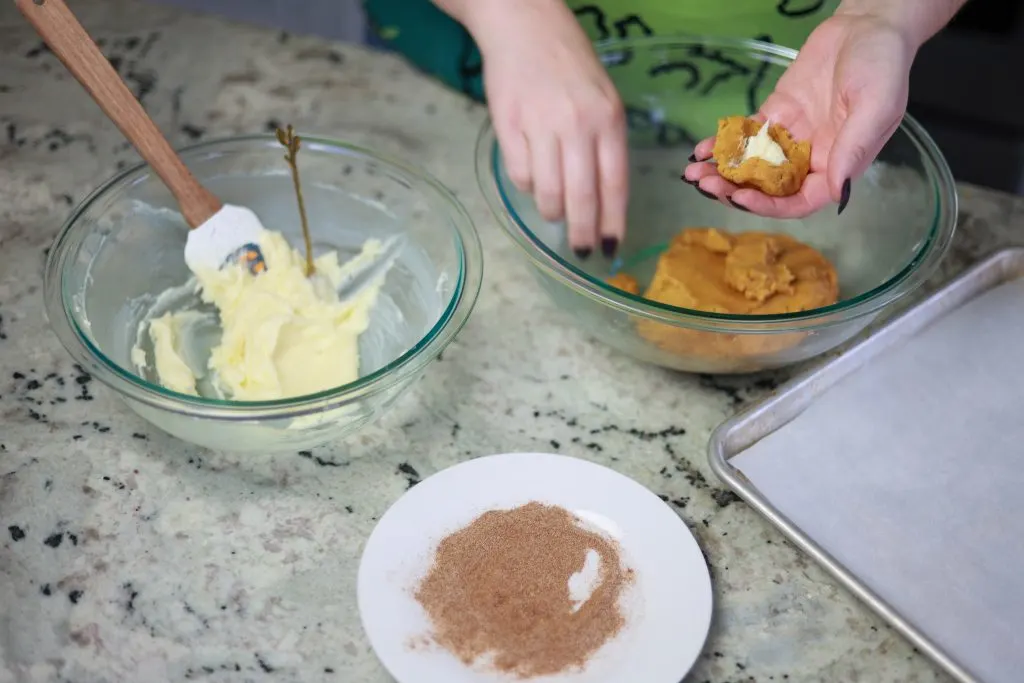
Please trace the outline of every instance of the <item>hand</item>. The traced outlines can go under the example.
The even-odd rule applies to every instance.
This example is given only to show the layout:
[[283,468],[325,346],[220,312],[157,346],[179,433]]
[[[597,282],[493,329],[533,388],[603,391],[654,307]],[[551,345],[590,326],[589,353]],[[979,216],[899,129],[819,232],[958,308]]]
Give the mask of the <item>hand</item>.
[[546,220],[567,220],[570,244],[580,258],[588,256],[598,244],[606,255],[613,255],[624,234],[628,193],[628,172],[625,117],[621,101],[584,32],[563,0],[523,0],[491,2],[476,0],[480,3],[470,26],[483,55],[485,87],[493,123],[510,179],[521,191],[533,193],[539,211]]
[[[796,139],[812,141],[810,172],[798,194],[788,197],[771,197],[751,188],[740,189],[718,175],[714,164],[698,161],[687,166],[683,177],[702,191],[755,214],[779,218],[801,218],[816,212],[832,201],[838,203],[841,214],[850,198],[851,180],[864,173],[902,121],[907,106],[909,71],[918,45],[890,23],[867,14],[847,15],[838,13],[815,29],[760,110],[759,117],[785,126]],[[705,160],[711,156],[714,138],[698,143],[692,159]]]

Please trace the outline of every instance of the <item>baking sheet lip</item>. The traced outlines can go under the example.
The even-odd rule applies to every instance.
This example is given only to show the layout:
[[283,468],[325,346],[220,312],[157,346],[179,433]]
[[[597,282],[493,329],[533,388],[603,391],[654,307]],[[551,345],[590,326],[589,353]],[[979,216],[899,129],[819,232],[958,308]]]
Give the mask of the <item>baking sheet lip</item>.
[[[830,375],[837,376],[825,386],[830,385],[854,371],[881,351],[876,351],[863,359],[864,351],[877,346],[887,338],[897,333],[899,328],[924,315],[941,300],[953,291],[962,289],[984,273],[1004,266],[1007,261],[1024,261],[1024,246],[999,249],[989,254],[955,278],[939,288],[921,301],[900,313],[864,338],[836,356],[799,374],[779,387],[766,398],[734,414],[714,429],[709,440],[708,454],[712,469],[721,477],[712,447],[717,442],[722,444],[721,464],[727,467],[727,458],[724,454],[725,439],[738,428],[756,420],[770,411],[774,407],[811,388],[813,384]],[[769,430],[757,436],[753,444],[774,430]]]
[[[969,288],[972,282],[987,271],[1004,267],[1008,261],[1024,261],[1024,247],[1010,247],[994,252],[911,308],[901,313],[839,356],[795,378],[764,400],[726,420],[713,431],[708,446],[708,460],[713,473],[770,523],[781,531],[786,538],[810,556],[828,573],[960,683],[982,683],[903,617],[878,595],[802,531],[764,497],[750,481],[729,463],[726,454],[726,443],[731,435],[769,413],[775,407],[806,391],[819,393],[868,362],[886,347],[886,339],[898,334],[900,327],[914,324],[915,319],[930,318],[929,309],[935,308],[939,300],[953,292]],[[763,434],[755,434],[754,443],[782,425],[770,429],[762,427]],[[865,355],[864,351],[877,346],[883,347]],[[831,376],[831,381],[820,381]]]

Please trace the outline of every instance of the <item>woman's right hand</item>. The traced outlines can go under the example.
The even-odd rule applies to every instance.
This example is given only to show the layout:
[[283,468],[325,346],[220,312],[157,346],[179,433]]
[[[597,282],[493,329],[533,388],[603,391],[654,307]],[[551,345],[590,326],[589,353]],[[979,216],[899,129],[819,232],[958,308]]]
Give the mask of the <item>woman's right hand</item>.
[[606,256],[614,254],[624,235],[628,194],[628,170],[625,116],[620,98],[581,27],[563,0],[472,0],[465,5],[467,16],[460,17],[476,40],[483,56],[484,80],[492,120],[510,178],[521,191],[532,193],[541,214],[548,220],[567,220],[570,245],[582,259],[599,246]]
[[764,216],[787,219],[803,218],[836,201],[841,214],[850,200],[852,182],[866,170],[902,121],[907,106],[910,69],[919,44],[887,18],[866,13],[848,13],[841,10],[816,28],[759,110],[760,116],[785,127],[797,138],[812,141],[810,172],[798,193],[788,197],[771,197],[751,188],[739,188],[718,175],[716,165],[704,161],[712,155],[713,138],[697,144],[691,164],[684,170],[684,179],[704,193],[716,196],[742,209]]

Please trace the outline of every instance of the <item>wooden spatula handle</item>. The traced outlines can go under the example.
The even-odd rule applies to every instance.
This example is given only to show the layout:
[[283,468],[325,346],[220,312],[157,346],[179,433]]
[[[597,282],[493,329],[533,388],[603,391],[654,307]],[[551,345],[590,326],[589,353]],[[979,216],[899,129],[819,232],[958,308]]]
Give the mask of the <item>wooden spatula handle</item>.
[[67,6],[63,0],[15,0],[16,5],[50,48],[121,131],[171,191],[178,203],[184,217],[191,227],[198,227],[220,209],[222,204],[218,198],[200,184],[187,168],[115,70]]

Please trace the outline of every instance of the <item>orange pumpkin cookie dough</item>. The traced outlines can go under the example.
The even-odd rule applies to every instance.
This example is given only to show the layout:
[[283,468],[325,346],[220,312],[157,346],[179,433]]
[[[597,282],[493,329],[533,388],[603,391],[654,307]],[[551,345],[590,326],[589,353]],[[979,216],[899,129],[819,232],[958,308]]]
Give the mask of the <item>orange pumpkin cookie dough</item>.
[[764,123],[741,116],[734,116],[720,119],[713,153],[719,175],[737,185],[757,189],[768,195],[782,197],[797,194],[809,172],[811,149],[810,142],[796,142],[784,127],[776,124]]
[[[643,295],[647,299],[682,308],[726,314],[757,315],[799,312],[834,304],[838,299],[838,278],[834,267],[819,251],[787,235],[756,232],[732,234],[713,228],[687,228],[677,235],[660,257],[652,280]],[[803,337],[803,333],[730,334],[689,329],[641,318],[637,323],[638,333],[653,344],[673,354],[705,359],[714,370],[734,372],[758,369],[756,358],[795,346]],[[628,291],[630,286],[640,287],[630,275],[621,273],[608,280],[609,284]]]
[[631,275],[624,273],[619,273],[610,277],[606,280],[607,284],[634,295],[639,295],[640,291],[640,286],[637,280]]

